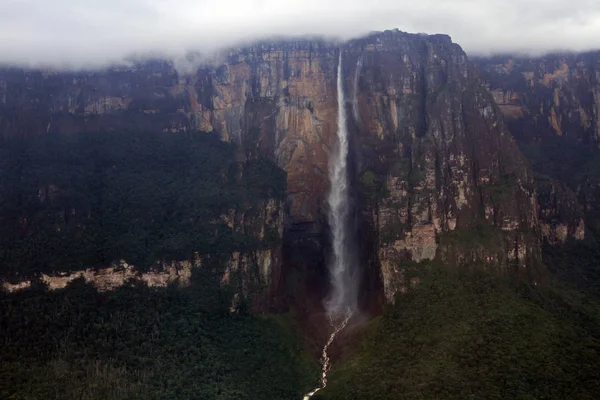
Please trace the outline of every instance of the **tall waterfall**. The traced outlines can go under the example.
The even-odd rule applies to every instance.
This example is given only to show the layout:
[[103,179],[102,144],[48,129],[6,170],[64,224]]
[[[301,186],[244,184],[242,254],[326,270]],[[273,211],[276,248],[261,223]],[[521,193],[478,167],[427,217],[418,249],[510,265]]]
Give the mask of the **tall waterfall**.
[[353,236],[351,229],[348,167],[347,165],[349,149],[342,67],[342,54],[340,50],[337,78],[338,117],[337,122],[337,143],[330,157],[329,166],[329,174],[331,185],[328,197],[329,211],[329,222],[332,234],[332,248],[333,252],[329,267],[331,283],[331,291],[325,303],[326,310],[330,318],[335,319],[343,318],[345,314],[354,312],[357,306],[357,291],[355,245],[350,241]]
[[362,68],[363,62],[362,55],[358,58],[357,65],[355,71],[353,93],[353,115],[356,123],[360,123],[360,116],[358,106],[358,89],[359,79]]
[[337,143],[330,157],[329,166],[329,174],[331,186],[328,198],[329,208],[329,223],[332,231],[333,253],[329,268],[331,280],[331,292],[325,303],[325,306],[330,323],[333,330],[323,348],[321,356],[321,363],[322,367],[320,385],[312,391],[304,396],[303,400],[308,400],[317,392],[327,386],[327,374],[331,366],[328,350],[338,334],[344,329],[355,312],[357,307],[357,293],[358,285],[356,267],[355,246],[352,242],[353,234],[351,230],[349,184],[348,169],[347,165],[349,149],[342,70],[342,53],[340,49],[337,76],[337,90],[338,108],[337,131]]

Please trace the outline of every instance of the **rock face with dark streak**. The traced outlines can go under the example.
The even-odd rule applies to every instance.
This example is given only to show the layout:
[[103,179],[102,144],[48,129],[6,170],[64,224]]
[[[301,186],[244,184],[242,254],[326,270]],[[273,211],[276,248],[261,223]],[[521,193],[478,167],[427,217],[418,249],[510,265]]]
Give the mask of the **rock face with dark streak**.
[[367,200],[363,207],[377,236],[374,244],[381,270],[387,299],[392,300],[394,292],[406,285],[401,265],[403,261],[419,261],[437,258],[449,262],[492,267],[538,280],[539,272],[536,268],[539,257],[537,233],[536,198],[531,173],[504,124],[499,111],[492,98],[482,84],[461,48],[444,35],[423,36],[387,32],[351,42],[348,46],[347,68],[353,70],[362,56],[362,68],[358,81],[357,161],[357,176]]
[[479,58],[475,60],[512,133],[536,169],[539,194],[541,227],[543,235],[550,244],[564,244],[568,239],[581,240],[585,238],[585,226],[596,229],[600,226],[598,218],[600,193],[600,170],[597,165],[598,151],[600,144],[600,51],[577,54],[551,54],[537,58],[518,58],[509,56],[489,58]]
[[287,201],[284,229],[282,290],[294,293],[316,291],[321,296],[326,289],[324,268],[328,245],[325,200],[328,188],[328,157],[336,132],[336,72],[338,55],[341,48],[347,100],[357,98],[356,105],[348,103],[355,210],[362,262],[365,267],[365,292],[371,292],[372,301],[393,300],[394,293],[409,284],[404,273],[406,265],[435,258],[452,263],[473,264],[534,280],[540,279],[536,197],[531,172],[504,124],[499,110],[460,47],[444,35],[412,35],[397,31],[387,31],[342,44],[313,41],[266,43],[230,51],[222,60],[188,74],[179,74],[170,62],[156,62],[101,72],[64,72],[0,70],[0,134],[6,137],[109,130],[216,131],[222,139],[240,144],[245,158],[267,156],[287,172]]

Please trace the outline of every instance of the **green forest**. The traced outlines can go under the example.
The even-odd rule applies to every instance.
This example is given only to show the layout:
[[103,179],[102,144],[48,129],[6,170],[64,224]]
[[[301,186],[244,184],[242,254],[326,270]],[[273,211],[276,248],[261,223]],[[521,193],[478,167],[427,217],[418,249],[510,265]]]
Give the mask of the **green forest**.
[[398,294],[393,305],[386,306],[382,316],[371,321],[366,328],[366,338],[355,352],[343,359],[332,373],[328,387],[314,399],[413,399],[417,400],[450,399],[596,399],[600,390],[600,304],[565,288],[534,288],[482,272],[461,270],[435,264],[423,265],[418,275],[421,283],[404,294]]
[[183,288],[150,289],[143,285],[123,287],[111,293],[100,293],[82,281],[76,281],[66,289],[52,292],[36,287],[13,295],[0,294],[0,398],[17,400],[46,399],[116,400],[133,399],[206,399],[229,400],[264,399],[299,399],[313,384],[318,372],[318,364],[309,357],[293,333],[293,323],[284,316],[261,317],[249,315],[243,307],[230,313],[231,293],[219,288],[217,275],[207,269],[196,270],[191,286]]
[[[318,373],[315,348],[307,347],[293,318],[288,314],[273,316],[252,316],[242,302],[234,313],[229,310],[232,292],[219,287],[217,271],[209,269],[197,269],[191,287],[154,289],[132,284],[110,293],[100,293],[82,281],[76,281],[66,289],[51,292],[39,287],[0,297],[0,359],[0,398],[19,399],[298,399],[316,384]],[[432,262],[422,264],[412,272],[420,283],[406,293],[398,293],[394,304],[385,306],[383,314],[359,327],[361,341],[343,350],[341,359],[335,359],[327,388],[313,399],[596,399],[600,389],[600,302],[569,284],[555,282],[546,287],[534,287],[482,271],[460,269]]]

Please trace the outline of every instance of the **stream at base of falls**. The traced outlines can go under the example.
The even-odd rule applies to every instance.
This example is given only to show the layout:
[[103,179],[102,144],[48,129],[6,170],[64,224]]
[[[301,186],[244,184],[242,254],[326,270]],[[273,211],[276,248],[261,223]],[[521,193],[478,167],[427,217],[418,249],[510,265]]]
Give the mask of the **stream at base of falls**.
[[303,400],[308,400],[320,390],[326,387],[327,383],[327,374],[331,368],[331,364],[330,359],[328,353],[329,348],[334,341],[338,334],[345,328],[349,321],[352,316],[352,312],[349,310],[343,320],[338,323],[336,323],[334,319],[330,319],[331,326],[333,327],[333,331],[330,335],[322,351],[320,360],[322,368],[321,373],[320,385],[312,391],[305,395],[304,394]]

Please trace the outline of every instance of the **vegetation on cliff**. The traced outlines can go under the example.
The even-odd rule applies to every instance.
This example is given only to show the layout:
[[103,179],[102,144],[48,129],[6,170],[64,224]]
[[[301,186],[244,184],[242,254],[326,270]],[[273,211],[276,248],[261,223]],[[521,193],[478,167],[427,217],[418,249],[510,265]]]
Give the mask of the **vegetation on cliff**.
[[583,240],[568,239],[562,244],[543,243],[544,262],[556,276],[557,281],[572,285],[588,295],[600,298],[600,208],[597,201],[600,178],[600,153],[597,149],[567,137],[549,136],[536,143],[525,141],[519,143],[523,152],[531,162],[535,175],[539,201],[543,210],[551,210],[549,223],[573,224],[583,218],[585,222],[585,234]]
[[228,253],[264,246],[274,235],[265,235],[263,242],[252,233],[261,229],[248,226],[244,233],[234,230],[218,218],[230,210],[255,215],[262,210],[269,199],[282,200],[285,193],[285,173],[267,160],[236,161],[236,146],[223,142],[211,133],[168,134],[129,132],[105,133],[100,134],[50,135],[28,139],[5,140],[0,145],[0,276],[27,276],[41,272],[65,271],[105,265],[120,258],[143,269],[159,259],[190,259],[193,252]]

